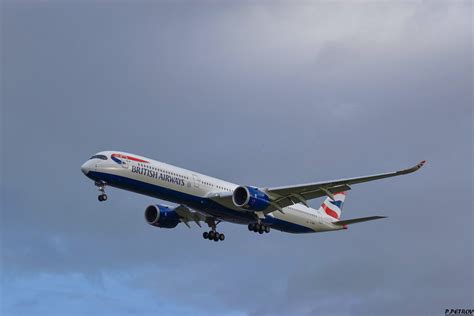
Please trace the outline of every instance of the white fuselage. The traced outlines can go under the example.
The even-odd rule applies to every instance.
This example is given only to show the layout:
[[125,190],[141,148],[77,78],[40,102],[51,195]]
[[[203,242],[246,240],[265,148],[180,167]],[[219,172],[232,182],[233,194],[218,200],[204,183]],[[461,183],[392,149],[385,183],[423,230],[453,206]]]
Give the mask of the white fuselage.
[[[109,157],[105,160],[95,158],[87,161],[82,167],[83,172],[90,178],[96,182],[165,200],[178,204],[182,204],[202,213],[212,215],[220,220],[243,224],[255,222],[259,219],[254,212],[244,210],[234,205],[231,198],[233,191],[239,185],[182,168],[133,154],[114,151],[105,151],[97,154]],[[295,233],[303,233],[339,230],[343,228],[332,223],[336,220],[320,210],[307,207],[300,203],[283,208],[283,212],[277,211],[264,215],[260,215],[260,220],[273,228],[283,231]],[[213,200],[212,196],[227,196],[228,199]]]

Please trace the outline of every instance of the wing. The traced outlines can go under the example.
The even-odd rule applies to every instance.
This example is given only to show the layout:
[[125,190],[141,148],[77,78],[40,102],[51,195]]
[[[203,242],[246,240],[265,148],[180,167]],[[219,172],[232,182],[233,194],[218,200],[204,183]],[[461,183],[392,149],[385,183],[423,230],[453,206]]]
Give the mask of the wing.
[[302,203],[307,205],[306,201],[326,195],[334,199],[333,194],[351,189],[350,185],[387,178],[412,173],[420,169],[426,162],[422,161],[414,167],[393,172],[360,177],[312,183],[300,185],[278,187],[263,189],[275,204],[275,209],[279,209],[297,203]]
[[[298,185],[267,188],[261,188],[259,189],[267,195],[270,200],[270,206],[263,212],[266,214],[278,210],[284,212],[282,208],[298,203],[308,206],[306,201],[324,196],[328,196],[333,199],[335,193],[351,190],[351,185],[361,183],[412,173],[420,169],[425,163],[424,159],[414,167],[392,172],[359,177],[342,179]],[[226,192],[209,193],[209,198],[227,207],[238,210],[245,211],[249,210],[240,208],[234,205],[232,201],[232,193]]]
[[180,216],[180,220],[189,228],[191,228],[188,222],[194,222],[200,227],[202,227],[200,223],[200,222],[204,222],[211,226],[214,225],[217,220],[217,219],[212,216],[203,214],[199,212],[191,210],[191,209],[184,205],[180,205],[174,209],[179,216]]

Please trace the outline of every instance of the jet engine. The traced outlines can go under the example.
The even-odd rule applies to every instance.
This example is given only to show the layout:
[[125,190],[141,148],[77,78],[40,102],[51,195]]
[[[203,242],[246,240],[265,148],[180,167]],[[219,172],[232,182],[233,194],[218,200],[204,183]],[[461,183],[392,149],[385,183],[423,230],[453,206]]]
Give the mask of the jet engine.
[[150,225],[162,228],[174,228],[179,224],[180,220],[179,216],[173,208],[167,206],[156,204],[158,205],[151,205],[146,208],[144,215],[147,222]]
[[253,211],[262,211],[266,209],[270,204],[270,199],[267,194],[263,192],[257,188],[248,186],[239,186],[234,190],[232,198],[234,205],[241,208],[247,209]]

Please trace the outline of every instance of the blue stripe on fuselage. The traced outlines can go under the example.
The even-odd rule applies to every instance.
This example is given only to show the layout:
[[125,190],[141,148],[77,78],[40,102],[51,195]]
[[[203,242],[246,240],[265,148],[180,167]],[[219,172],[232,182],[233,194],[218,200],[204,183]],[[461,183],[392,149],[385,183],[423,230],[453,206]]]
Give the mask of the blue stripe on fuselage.
[[263,223],[271,227],[281,231],[292,233],[311,233],[315,232],[313,229],[300,225],[290,222],[282,220],[272,216],[265,216]]
[[[190,207],[204,212],[223,220],[236,223],[245,224],[257,222],[254,214],[250,212],[244,212],[238,211],[225,207],[210,199],[196,196],[167,188],[160,186],[121,176],[102,172],[91,171],[86,175],[94,181],[103,181],[111,186],[169,201],[174,203],[186,205]],[[266,216],[263,222],[267,225],[278,230],[293,233],[304,233],[315,232],[307,227],[279,219],[272,216]]]

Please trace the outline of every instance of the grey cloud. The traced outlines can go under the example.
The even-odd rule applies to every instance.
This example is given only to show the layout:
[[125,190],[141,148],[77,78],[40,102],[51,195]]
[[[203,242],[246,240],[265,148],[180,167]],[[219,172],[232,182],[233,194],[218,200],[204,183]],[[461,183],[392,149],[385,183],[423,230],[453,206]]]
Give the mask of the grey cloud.
[[[2,258],[2,294],[4,314],[47,314],[50,299],[62,302],[55,312],[90,303],[90,314],[119,313],[101,295],[122,300],[124,313],[143,312],[139,295],[158,303],[150,305],[150,312],[253,314],[438,314],[448,307],[469,307],[473,298],[472,187],[472,147],[472,7],[471,3],[320,3],[271,5],[265,4],[203,4],[74,2],[66,4],[6,2],[2,12]],[[360,175],[408,166],[426,158],[429,164],[415,175],[353,187],[342,215],[348,218],[378,214],[389,215],[388,220],[354,226],[344,232],[298,236],[274,232],[259,239],[241,226],[221,224],[228,237],[225,243],[211,245],[200,239],[200,229],[158,230],[144,223],[142,211],[153,199],[111,189],[107,204],[96,203],[96,189],[79,171],[80,164],[93,153],[105,149],[126,150],[243,184],[273,186]],[[68,296],[67,288],[58,279],[76,288],[77,300]],[[57,285],[59,290],[48,295],[35,289]],[[22,297],[20,288],[33,285],[28,297]]]

